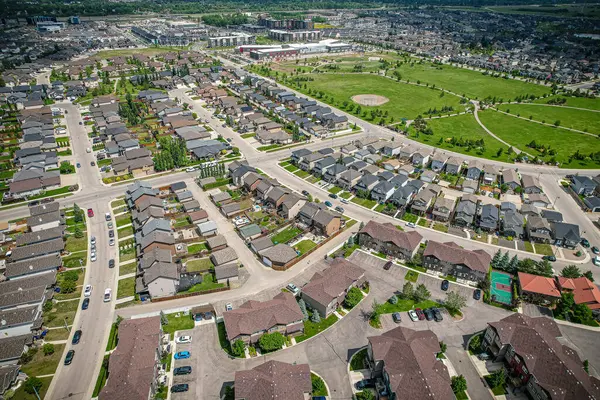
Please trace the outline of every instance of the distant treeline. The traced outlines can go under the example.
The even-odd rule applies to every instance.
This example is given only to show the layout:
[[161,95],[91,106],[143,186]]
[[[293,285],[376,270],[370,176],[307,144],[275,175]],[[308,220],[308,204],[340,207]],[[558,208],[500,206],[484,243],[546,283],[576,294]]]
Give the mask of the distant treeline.
[[[532,4],[527,0],[376,0],[338,0],[334,1],[262,0],[230,0],[218,1],[201,0],[197,1],[167,0],[120,2],[114,2],[106,0],[82,0],[69,2],[62,0],[48,0],[33,2],[22,2],[11,0],[0,0],[0,16],[13,18],[17,15],[43,15],[64,17],[73,15],[88,16],[122,15],[127,14],[159,13],[182,14],[227,13],[235,10],[242,12],[294,12],[315,9],[351,9],[372,8],[433,5],[434,6],[471,6],[475,7],[508,5],[523,6]],[[540,0],[535,2],[542,5],[552,4],[554,0]],[[575,3],[592,3],[597,0],[575,1]]]
[[216,14],[206,15],[202,16],[202,20],[205,24],[213,26],[222,27],[229,25],[239,25],[248,23],[248,18],[245,14],[241,14]]

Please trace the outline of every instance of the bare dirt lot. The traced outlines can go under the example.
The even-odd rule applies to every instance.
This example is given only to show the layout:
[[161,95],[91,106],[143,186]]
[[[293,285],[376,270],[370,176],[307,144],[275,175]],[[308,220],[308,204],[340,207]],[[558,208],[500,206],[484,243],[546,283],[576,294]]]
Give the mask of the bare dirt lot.
[[372,94],[359,94],[361,95],[356,95],[352,97],[353,101],[361,105],[368,106],[378,106],[386,103],[390,100],[383,96]]

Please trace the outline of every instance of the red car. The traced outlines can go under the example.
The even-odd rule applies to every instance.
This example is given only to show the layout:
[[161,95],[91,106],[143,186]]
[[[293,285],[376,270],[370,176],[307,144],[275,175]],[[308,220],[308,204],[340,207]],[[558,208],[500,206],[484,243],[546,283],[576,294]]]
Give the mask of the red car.
[[87,211],[88,218],[89,217],[93,217],[94,215],[93,209],[92,208],[88,208]]
[[423,311],[419,308],[416,308],[415,311],[416,312],[419,319],[419,320],[423,320],[425,319],[425,315]]

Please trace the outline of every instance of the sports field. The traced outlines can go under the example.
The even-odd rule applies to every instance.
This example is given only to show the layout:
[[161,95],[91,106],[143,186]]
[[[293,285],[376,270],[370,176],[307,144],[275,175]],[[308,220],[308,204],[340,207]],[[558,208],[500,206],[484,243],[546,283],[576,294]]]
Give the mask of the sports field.
[[503,272],[495,271],[495,270],[491,272],[491,278],[490,293],[493,299],[498,302],[505,304],[511,304],[512,300],[511,276]]
[[[388,113],[397,121],[402,118],[413,119],[433,108],[440,109],[445,106],[452,106],[454,110],[463,111],[464,107],[460,103],[460,98],[449,94],[440,97],[441,91],[409,84],[399,83],[385,77],[367,74],[331,74],[314,74],[310,76],[315,79],[309,83],[313,91],[322,91],[328,98],[315,97],[337,107],[342,107],[344,101],[353,103],[351,97],[361,94],[375,94],[387,97],[390,101],[380,106],[375,107],[361,106],[363,111],[367,111],[366,120],[370,120],[370,110],[375,108]],[[303,87],[302,92],[308,93]],[[333,95],[333,102],[330,100]]]
[[[589,154],[593,152],[600,152],[600,139],[592,136],[573,132],[563,129],[550,127],[520,119],[491,110],[487,110],[479,113],[479,117],[484,125],[500,138],[526,152],[541,157],[545,160],[549,160],[553,157],[559,162],[563,168],[600,168],[600,163],[592,160],[572,160],[569,164],[568,157],[578,150],[583,154]],[[545,156],[533,149],[526,147],[532,140],[550,147],[556,151],[556,156]]]
[[510,113],[515,115],[520,114],[521,117],[530,118],[537,121],[553,124],[558,120],[560,126],[575,129],[582,131],[598,134],[600,133],[600,112],[545,105],[523,104],[505,104],[498,107],[502,111],[510,110]]

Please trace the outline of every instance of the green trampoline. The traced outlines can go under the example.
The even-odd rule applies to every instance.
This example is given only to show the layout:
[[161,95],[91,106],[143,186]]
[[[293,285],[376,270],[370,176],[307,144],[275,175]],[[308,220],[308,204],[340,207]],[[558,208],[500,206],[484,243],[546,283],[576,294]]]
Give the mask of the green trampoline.
[[512,303],[511,276],[506,273],[493,270],[491,274],[491,283],[490,292],[492,299],[500,303],[509,305]]

